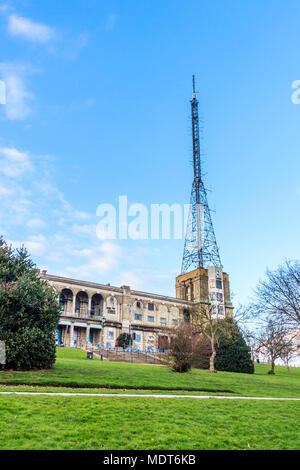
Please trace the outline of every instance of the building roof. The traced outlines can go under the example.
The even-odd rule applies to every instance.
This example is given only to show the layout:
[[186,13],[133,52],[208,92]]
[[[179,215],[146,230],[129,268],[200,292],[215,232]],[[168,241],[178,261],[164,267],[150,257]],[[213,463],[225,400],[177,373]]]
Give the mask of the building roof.
[[185,300],[179,299],[175,297],[167,296],[156,294],[135,290],[131,290],[129,286],[123,286],[119,287],[92,282],[86,281],[70,278],[54,275],[48,274],[44,271],[42,271],[41,276],[49,281],[58,282],[66,284],[80,285],[89,288],[100,289],[109,291],[113,291],[117,293],[123,294],[125,287],[130,290],[130,295],[140,297],[151,297],[152,299],[185,305],[192,305],[192,302]]

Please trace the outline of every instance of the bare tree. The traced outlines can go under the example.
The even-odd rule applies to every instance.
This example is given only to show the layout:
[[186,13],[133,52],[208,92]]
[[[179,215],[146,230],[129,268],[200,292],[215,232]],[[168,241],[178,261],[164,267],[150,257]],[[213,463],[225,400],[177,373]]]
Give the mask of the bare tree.
[[258,347],[258,341],[251,330],[246,326],[244,326],[242,330],[243,335],[247,344],[251,351],[251,358],[254,363],[255,357],[255,353]]
[[168,331],[169,335],[171,339],[171,344],[169,356],[172,358],[172,367],[174,371],[179,372],[186,372],[190,369],[192,365],[193,353],[193,334],[192,327],[191,323],[186,321],[182,320],[177,327],[173,329]]
[[271,319],[268,319],[266,325],[260,332],[256,338],[258,345],[256,351],[260,353],[269,357],[271,364],[271,369],[268,373],[273,375],[275,372],[275,362],[277,358],[282,358],[282,355],[290,355],[294,348],[294,336],[290,333],[288,331],[286,327]]
[[278,269],[273,271],[267,270],[265,280],[260,281],[255,292],[255,299],[251,306],[253,316],[258,317],[267,317],[271,318],[279,324],[284,323],[288,328],[293,329],[300,325],[300,263],[297,261],[286,261],[284,265],[278,267]]
[[300,349],[299,340],[299,330],[297,333],[297,331],[293,333],[288,333],[288,337],[292,335],[292,340],[291,344],[288,344],[288,346],[283,348],[282,352],[280,356],[280,357],[286,366],[288,371],[288,375],[290,375],[290,363],[293,358],[298,354],[299,354]]
[[211,348],[210,363],[209,372],[217,372],[215,368],[215,361],[217,353],[216,346],[218,344],[220,337],[226,335],[231,335],[228,326],[224,321],[224,313],[220,310],[219,305],[213,304],[197,304],[192,310],[191,314],[193,329],[195,333],[202,334],[209,340]]

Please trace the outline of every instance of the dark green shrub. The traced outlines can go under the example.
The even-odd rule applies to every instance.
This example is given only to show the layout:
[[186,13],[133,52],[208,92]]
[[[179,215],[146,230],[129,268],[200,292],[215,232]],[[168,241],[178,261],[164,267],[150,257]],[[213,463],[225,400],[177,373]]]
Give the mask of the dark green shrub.
[[52,367],[55,361],[55,354],[56,332],[58,325],[60,314],[56,291],[39,277],[39,273],[30,259],[25,249],[13,250],[0,237],[0,340],[5,341],[6,353],[6,361],[5,368],[25,370],[34,369],[44,369]]
[[[254,365],[251,356],[251,352],[245,341],[241,332],[235,322],[230,319],[223,320],[227,324],[225,329],[227,333],[220,336],[218,343],[216,346],[217,352],[215,363],[216,370],[225,371],[247,373],[254,373]],[[194,340],[193,367],[203,369],[209,369],[209,360],[211,353],[211,348],[210,341],[203,335],[195,335]]]
[[126,348],[131,346],[132,342],[132,336],[127,333],[122,333],[118,336],[117,341],[118,348],[119,347]]
[[230,334],[221,336],[218,343],[217,350],[218,350],[215,365],[217,370],[234,372],[247,373],[251,374],[254,373],[254,365],[251,356],[251,352],[245,341],[241,332],[236,324],[233,320],[229,319],[225,320],[228,324]]

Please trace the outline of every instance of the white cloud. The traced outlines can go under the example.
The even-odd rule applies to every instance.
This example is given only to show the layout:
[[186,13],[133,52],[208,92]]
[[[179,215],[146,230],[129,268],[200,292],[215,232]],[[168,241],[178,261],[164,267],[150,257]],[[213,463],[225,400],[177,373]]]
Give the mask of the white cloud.
[[42,219],[38,218],[33,218],[29,220],[28,220],[26,224],[26,227],[33,230],[39,230],[44,228],[48,226],[47,225]]
[[33,249],[35,254],[41,251],[35,246],[36,240],[31,240],[29,236],[36,236],[36,232],[47,230],[47,234],[51,233],[50,249],[46,256],[59,260],[66,259],[66,263],[73,255],[72,250],[81,248],[79,244],[88,239],[91,244],[91,236],[95,238],[96,219],[93,224],[84,224],[84,222],[96,216],[75,208],[70,204],[52,181],[52,161],[50,157],[32,155],[29,151],[25,151],[12,147],[2,146],[0,150],[0,194],[1,198],[0,211],[0,225],[13,231],[15,236],[18,228],[22,234],[22,238],[29,242]]
[[66,268],[67,275],[71,274],[80,278],[93,279],[102,279],[103,283],[103,277],[115,270],[119,264],[122,253],[121,247],[118,244],[110,242],[103,242],[100,246],[96,245],[90,249],[74,250],[73,254],[85,258],[86,262],[77,266],[74,266]]
[[20,77],[15,75],[11,75],[5,78],[6,88],[6,104],[5,109],[7,118],[11,120],[22,120],[31,114],[31,108],[27,102],[33,98],[33,94],[28,92],[25,87],[24,80]]
[[13,191],[12,190],[12,189],[5,186],[1,184],[0,185],[0,196],[6,196],[11,195]]
[[47,240],[45,236],[41,234],[35,236],[31,236],[28,240],[20,241],[16,241],[8,240],[8,244],[11,244],[13,248],[20,248],[23,244],[30,254],[39,256],[43,255],[47,252],[48,248],[48,244]]
[[19,16],[15,14],[13,14],[8,17],[8,29],[9,33],[13,36],[19,36],[31,41],[34,42],[46,43],[55,37],[55,33],[53,29],[48,26],[44,24],[35,22],[30,19]]
[[119,284],[122,285],[128,285],[133,289],[137,289],[135,290],[141,289],[145,289],[147,285],[147,283],[143,276],[142,277],[141,273],[137,273],[133,271],[126,270],[121,272],[119,278]]
[[31,106],[31,102],[34,98],[34,94],[27,90],[25,79],[25,75],[33,71],[21,64],[13,63],[0,63],[0,69],[1,79],[4,81],[6,90],[6,104],[2,107],[7,119],[12,120],[23,120],[29,116],[32,112]]
[[91,235],[95,237],[96,237],[96,224],[88,224],[82,225],[74,224],[72,227],[72,231],[78,235]]
[[20,151],[14,148],[0,148],[0,171],[6,176],[11,178],[15,178],[21,175],[25,172],[32,170],[32,166],[29,157],[28,153]]

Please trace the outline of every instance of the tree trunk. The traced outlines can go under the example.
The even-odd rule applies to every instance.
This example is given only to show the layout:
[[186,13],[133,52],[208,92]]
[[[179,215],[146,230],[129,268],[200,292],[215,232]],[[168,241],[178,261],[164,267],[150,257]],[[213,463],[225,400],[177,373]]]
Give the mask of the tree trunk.
[[270,375],[274,375],[275,373],[274,368],[275,370],[275,362],[272,358],[271,363],[271,370],[269,372]]
[[211,345],[212,353],[210,357],[210,366],[209,371],[212,372],[217,372],[215,368],[215,361],[216,353],[214,341],[214,339],[212,336],[211,341]]

